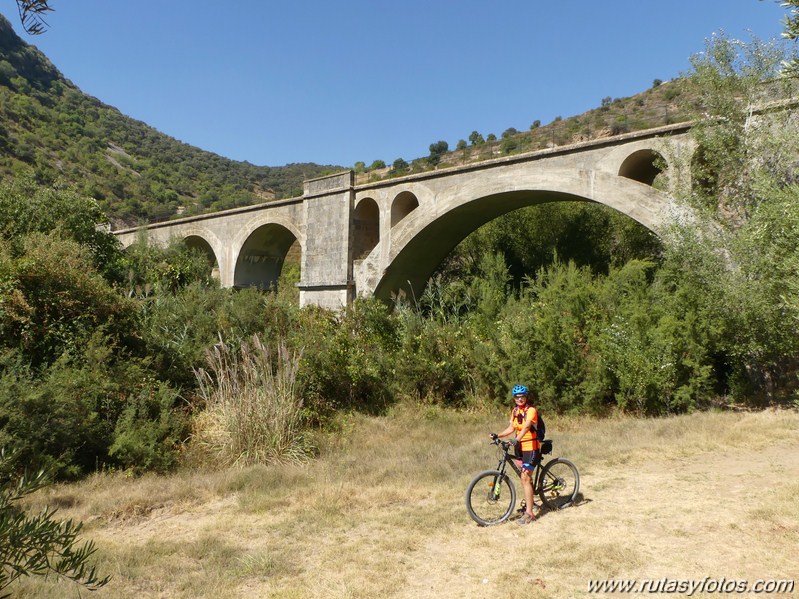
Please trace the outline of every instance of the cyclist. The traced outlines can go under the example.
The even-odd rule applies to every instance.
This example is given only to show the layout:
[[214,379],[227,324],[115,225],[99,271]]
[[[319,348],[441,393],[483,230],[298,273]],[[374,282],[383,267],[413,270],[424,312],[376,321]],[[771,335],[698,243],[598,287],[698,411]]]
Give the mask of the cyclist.
[[517,522],[520,525],[525,525],[535,520],[535,516],[532,511],[534,494],[532,479],[534,470],[540,458],[540,445],[535,433],[538,422],[538,414],[529,397],[529,389],[523,385],[515,385],[512,390],[514,405],[508,427],[497,436],[504,437],[515,434],[515,438],[512,441],[516,448],[516,455],[522,462],[522,469],[521,480],[525,498],[525,512]]

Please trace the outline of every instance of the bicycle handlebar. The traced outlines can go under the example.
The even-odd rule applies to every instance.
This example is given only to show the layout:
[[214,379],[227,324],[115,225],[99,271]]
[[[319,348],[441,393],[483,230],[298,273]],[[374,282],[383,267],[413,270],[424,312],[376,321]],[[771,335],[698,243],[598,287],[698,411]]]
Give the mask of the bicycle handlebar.
[[[490,443],[492,445],[496,445],[502,447],[504,451],[508,451],[512,446],[513,448],[515,444],[511,441],[505,441],[501,440],[497,437],[494,437]],[[545,440],[540,443],[545,443]]]
[[490,444],[495,445],[501,445],[503,449],[507,451],[507,450],[514,445],[511,441],[503,441],[498,438],[498,437],[493,439],[490,443]]

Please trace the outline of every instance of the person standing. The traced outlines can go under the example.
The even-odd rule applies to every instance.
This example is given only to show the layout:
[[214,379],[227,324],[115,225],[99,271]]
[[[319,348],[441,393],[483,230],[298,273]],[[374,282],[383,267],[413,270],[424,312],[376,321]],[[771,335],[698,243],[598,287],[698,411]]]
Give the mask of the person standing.
[[536,434],[538,422],[538,414],[530,399],[529,389],[523,385],[515,385],[512,390],[514,404],[508,427],[496,436],[501,438],[514,435],[513,441],[516,451],[516,457],[521,460],[521,479],[525,500],[525,512],[516,524],[525,525],[535,520],[535,516],[532,511],[534,493],[532,480],[535,467],[540,459],[540,444]]

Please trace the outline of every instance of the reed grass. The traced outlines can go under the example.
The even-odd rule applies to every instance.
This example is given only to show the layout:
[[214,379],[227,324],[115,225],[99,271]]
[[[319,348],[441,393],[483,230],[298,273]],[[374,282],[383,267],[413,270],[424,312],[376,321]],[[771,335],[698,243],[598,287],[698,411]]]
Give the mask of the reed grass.
[[303,462],[309,458],[310,446],[303,432],[302,408],[303,401],[298,392],[297,381],[301,352],[291,352],[281,339],[273,349],[265,344],[255,335],[251,341],[242,343],[238,350],[225,343],[218,343],[206,353],[207,369],[196,370],[200,393],[206,404],[206,409],[196,420],[193,444],[212,456],[213,461],[225,466],[236,465],[242,466],[275,462]]

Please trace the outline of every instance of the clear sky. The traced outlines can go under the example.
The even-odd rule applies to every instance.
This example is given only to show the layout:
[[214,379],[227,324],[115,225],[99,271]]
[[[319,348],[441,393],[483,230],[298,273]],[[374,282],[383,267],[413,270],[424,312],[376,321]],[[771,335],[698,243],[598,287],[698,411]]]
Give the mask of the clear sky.
[[302,162],[351,166],[357,161],[411,159],[428,155],[430,143],[445,139],[451,147],[474,131],[499,135],[510,126],[525,131],[535,119],[547,124],[558,116],[574,116],[599,105],[603,97],[626,97],[649,89],[654,79],[668,80],[690,70],[689,56],[703,50],[706,39],[719,30],[739,39],[778,39],[786,10],[773,0],[411,0],[388,2],[377,0],[235,0],[50,0],[49,31],[35,38],[22,32],[14,0],[0,0],[0,9],[24,40],[40,48],[63,74],[85,92],[179,140],[233,159],[271,166]]

